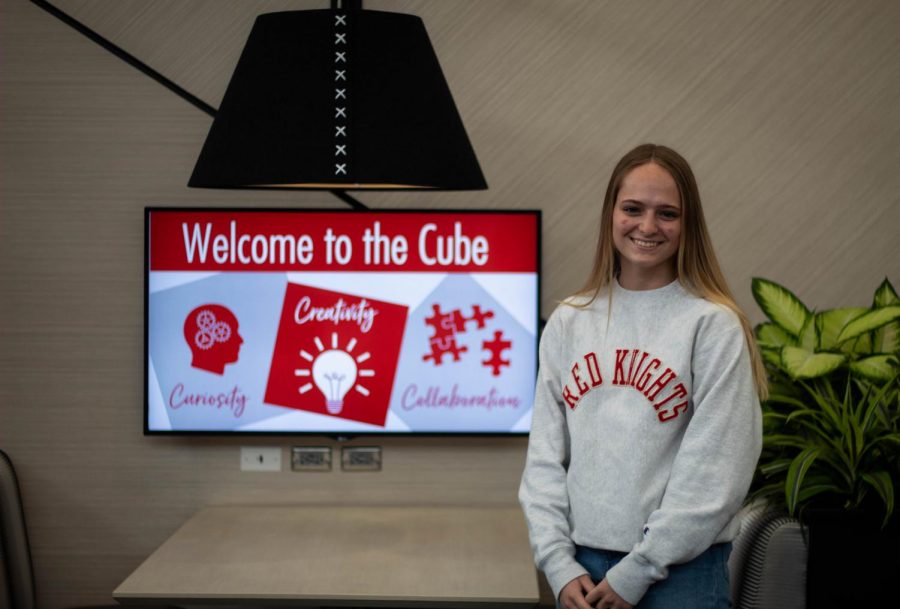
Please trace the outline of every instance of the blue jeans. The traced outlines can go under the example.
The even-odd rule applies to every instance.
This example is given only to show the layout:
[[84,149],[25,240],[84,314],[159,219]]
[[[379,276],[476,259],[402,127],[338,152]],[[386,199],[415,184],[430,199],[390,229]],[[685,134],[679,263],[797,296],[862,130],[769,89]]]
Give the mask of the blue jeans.
[[[732,605],[730,595],[730,584],[728,566],[728,559],[732,548],[732,543],[720,543],[712,546],[690,562],[670,567],[668,577],[652,585],[635,609],[729,609]],[[620,561],[627,553],[595,549],[576,545],[575,560],[587,570],[596,584],[602,581],[607,571]]]

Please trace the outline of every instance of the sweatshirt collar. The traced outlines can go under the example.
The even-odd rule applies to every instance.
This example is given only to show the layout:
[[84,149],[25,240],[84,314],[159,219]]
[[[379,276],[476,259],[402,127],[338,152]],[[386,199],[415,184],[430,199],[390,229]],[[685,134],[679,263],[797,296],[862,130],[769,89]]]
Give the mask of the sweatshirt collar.
[[647,290],[629,290],[622,287],[618,282],[618,278],[613,278],[613,298],[623,298],[627,300],[638,300],[646,302],[651,301],[659,301],[666,300],[678,294],[682,293],[684,289],[681,284],[678,278],[666,285],[661,287]]

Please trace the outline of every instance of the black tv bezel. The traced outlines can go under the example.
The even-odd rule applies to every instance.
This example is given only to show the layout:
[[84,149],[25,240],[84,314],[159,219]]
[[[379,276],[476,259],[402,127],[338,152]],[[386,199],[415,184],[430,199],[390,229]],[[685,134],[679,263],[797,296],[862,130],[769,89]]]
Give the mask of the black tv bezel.
[[149,272],[150,250],[150,217],[152,212],[228,212],[374,214],[442,214],[481,215],[486,214],[533,215],[536,219],[536,317],[535,365],[534,374],[536,379],[538,364],[538,345],[542,327],[540,311],[542,282],[542,209],[454,209],[450,208],[432,209],[409,208],[395,209],[367,209],[363,210],[323,208],[258,207],[214,207],[144,206],[144,252],[143,371],[143,436],[180,437],[211,436],[218,437],[323,437],[339,440],[345,440],[360,437],[495,437],[521,438],[529,435],[530,431],[510,431],[506,432],[490,431],[388,431],[382,432],[366,430],[304,431],[168,430],[149,430]]

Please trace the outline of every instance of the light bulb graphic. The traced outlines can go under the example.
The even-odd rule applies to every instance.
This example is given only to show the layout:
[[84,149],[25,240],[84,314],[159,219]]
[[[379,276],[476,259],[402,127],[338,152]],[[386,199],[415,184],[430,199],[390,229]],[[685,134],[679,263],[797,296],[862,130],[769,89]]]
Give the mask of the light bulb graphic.
[[358,341],[352,337],[345,348],[339,348],[337,332],[331,334],[331,348],[326,350],[320,338],[313,337],[319,354],[314,356],[305,350],[298,351],[301,357],[312,364],[311,368],[299,368],[294,371],[296,377],[312,377],[312,382],[306,382],[297,389],[300,394],[305,394],[315,385],[325,398],[327,413],[335,415],[340,414],[343,409],[345,396],[352,389],[365,396],[370,394],[369,390],[356,382],[358,378],[375,376],[374,369],[360,369],[358,365],[370,358],[370,353],[366,352],[356,357],[351,355]]
[[312,374],[313,382],[326,398],[326,407],[329,413],[336,414],[341,412],[345,396],[355,383],[357,375],[357,366],[352,356],[344,350],[331,349],[319,354],[312,365]]

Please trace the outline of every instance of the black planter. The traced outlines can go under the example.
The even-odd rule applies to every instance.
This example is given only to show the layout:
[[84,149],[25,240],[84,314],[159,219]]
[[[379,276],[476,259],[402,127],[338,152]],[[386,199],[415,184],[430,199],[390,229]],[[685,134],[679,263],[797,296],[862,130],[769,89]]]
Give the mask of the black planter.
[[886,529],[882,529],[883,510],[847,511],[835,509],[808,509],[803,518],[808,531],[807,609],[820,609],[888,606],[896,596],[900,563],[900,527],[895,517]]

